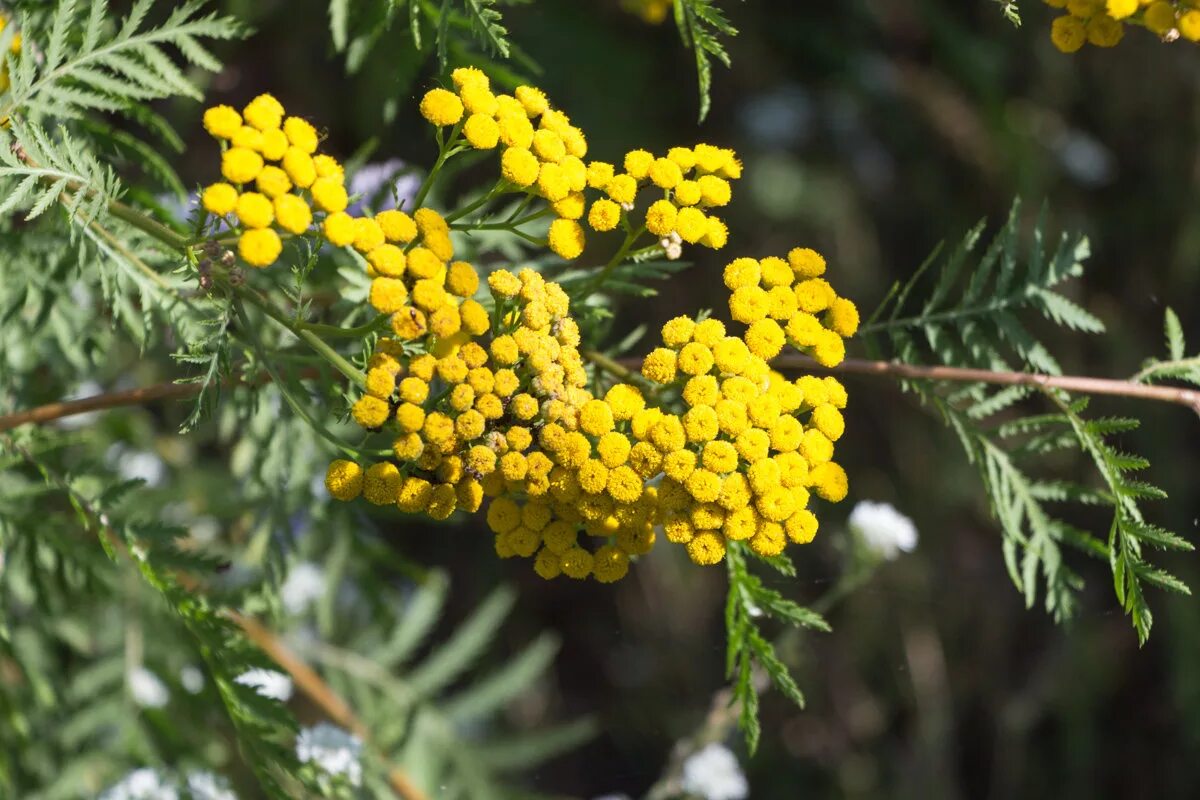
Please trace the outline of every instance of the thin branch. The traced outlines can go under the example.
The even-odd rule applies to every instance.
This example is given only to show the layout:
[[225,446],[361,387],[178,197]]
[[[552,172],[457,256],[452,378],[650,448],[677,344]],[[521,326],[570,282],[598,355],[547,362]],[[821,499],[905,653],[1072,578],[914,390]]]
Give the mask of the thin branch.
[[[923,366],[887,361],[874,361],[859,359],[846,359],[835,367],[825,367],[805,355],[782,355],[772,361],[772,367],[781,370],[812,370],[829,372],[887,376],[904,379],[1028,386],[1039,390],[1056,389],[1085,394],[1118,396],[1172,403],[1188,407],[1200,416],[1200,391],[1183,388],[1140,384],[1132,381],[1089,377],[937,366]],[[614,362],[617,366],[636,368],[641,362],[641,358],[621,358]],[[605,368],[603,363],[595,360],[592,353],[585,352],[584,357]]]
[[200,393],[200,384],[179,384],[168,382],[140,388],[97,395],[77,400],[51,403],[11,414],[0,416],[0,431],[7,431],[22,425],[32,423],[39,424],[88,412],[124,406],[146,404],[163,399],[178,399],[190,397]]
[[[51,403],[27,410],[0,416],[0,432],[7,431],[25,424],[41,424],[84,413],[126,406],[143,405],[160,400],[184,399],[200,393],[203,385],[196,383],[182,384],[171,382],[163,383],[134,389],[101,394],[77,400]],[[253,381],[238,377],[224,380],[224,386],[240,383],[265,384],[272,379],[265,373]],[[315,378],[320,374],[315,368],[301,370],[301,378]]]
[[775,360],[772,365],[779,369],[802,369],[873,375],[883,375],[909,379],[1026,386],[1042,390],[1057,389],[1084,394],[1119,396],[1173,403],[1189,407],[1200,416],[1200,391],[1183,388],[1145,385],[1129,381],[1082,376],[1054,375],[1035,373],[999,371],[941,366],[921,366],[894,362],[847,359],[834,368],[823,367],[808,357],[799,355],[786,355]]

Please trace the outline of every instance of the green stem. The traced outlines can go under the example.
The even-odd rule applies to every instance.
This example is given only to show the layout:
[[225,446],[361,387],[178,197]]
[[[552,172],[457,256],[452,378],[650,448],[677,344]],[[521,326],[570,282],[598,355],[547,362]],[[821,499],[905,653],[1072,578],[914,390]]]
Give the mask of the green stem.
[[190,244],[188,238],[180,234],[146,214],[118,200],[109,200],[108,207],[111,214],[116,217],[180,252],[186,252]]
[[362,338],[385,326],[390,319],[389,315],[379,315],[368,323],[352,328],[343,328],[336,326],[319,323],[314,323],[299,321],[296,324],[299,329],[306,330],[325,336],[344,338]]
[[590,361],[599,369],[625,381],[630,382],[638,380],[640,376],[613,359],[595,350],[584,350],[580,353],[585,360]]
[[475,201],[465,207],[450,214],[445,217],[446,223],[451,223],[467,215],[490,202],[493,198],[502,193],[504,189],[507,185],[507,181],[500,179],[490,190],[482,195]]
[[448,139],[444,142],[439,142],[439,154],[433,165],[414,198],[413,209],[421,208],[424,201],[433,184],[436,177],[441,168],[452,155],[457,152],[454,147],[463,124],[461,121],[454,126]]
[[596,276],[585,288],[580,297],[585,298],[600,289],[611,273],[623,260],[630,251],[633,245],[645,230],[645,226],[641,226],[628,232],[624,241],[612,258],[599,272]]
[[295,324],[268,302],[251,289],[239,289],[239,297],[254,305],[280,325],[304,341],[344,375],[359,386],[365,389],[366,379],[364,374],[338,353],[312,331]]
[[[274,382],[277,389],[296,415],[302,419],[320,436],[348,455],[360,459],[364,452],[347,444],[337,437],[311,415],[297,399],[293,397],[282,377],[278,374],[248,319],[240,302],[235,299],[234,304],[235,314],[245,330],[243,335],[247,338],[252,349]],[[379,455],[373,451],[370,455]]]

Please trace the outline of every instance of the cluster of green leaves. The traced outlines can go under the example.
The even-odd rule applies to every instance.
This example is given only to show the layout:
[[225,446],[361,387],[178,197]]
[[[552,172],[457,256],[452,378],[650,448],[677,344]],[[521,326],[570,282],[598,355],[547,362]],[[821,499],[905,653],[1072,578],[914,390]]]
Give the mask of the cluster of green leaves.
[[[532,0],[371,0],[353,3],[348,0],[330,0],[328,11],[331,35],[335,49],[344,55],[347,73],[356,74],[369,66],[373,54],[378,54],[403,91],[416,77],[417,71],[426,59],[435,56],[442,72],[452,63],[480,63],[492,74],[514,83],[520,80],[502,62],[512,60],[527,73],[537,73],[541,69],[511,40],[500,7],[527,4]],[[396,96],[382,99],[384,120],[392,120],[399,109]],[[398,46],[380,47],[383,42]]]
[[[1146,522],[1140,504],[1166,496],[1158,488],[1130,476],[1150,465],[1144,458],[1124,453],[1112,437],[1137,429],[1136,418],[1083,417],[1089,403],[1031,379],[996,389],[984,383],[951,383],[934,379],[909,379],[903,384],[938,412],[957,435],[970,461],[976,466],[1003,534],[1003,552],[1011,578],[1031,607],[1043,591],[1046,610],[1060,621],[1072,615],[1082,580],[1064,561],[1064,545],[1110,562],[1118,597],[1144,643],[1152,621],[1142,588],[1143,582],[1186,593],[1184,583],[1146,561],[1145,548],[1192,549],[1185,539]],[[903,286],[896,286],[861,332],[871,353],[905,363],[1059,375],[1062,369],[1048,348],[1018,316],[1036,313],[1054,327],[1093,333],[1105,330],[1101,322],[1062,293],[1066,280],[1081,275],[1089,247],[1083,236],[1063,234],[1053,249],[1046,246],[1045,214],[1035,225],[1028,248],[1021,245],[1019,205],[1015,203],[1008,219],[976,262],[973,258],[984,226],[981,222],[944,260],[935,252]],[[1100,486],[1062,478],[1034,476],[1032,470],[1044,470],[1052,454],[1063,450],[1080,452],[1094,467]],[[1107,537],[1091,534],[1068,521],[1057,508],[1063,504],[1099,505],[1112,515]],[[940,264],[926,300],[909,313],[909,297],[933,263]],[[1031,398],[1040,395],[1053,406],[1050,412],[1027,410]],[[1163,375],[1188,375],[1186,362],[1165,367]],[[1182,357],[1182,343],[1176,338],[1170,349]]]
[[[345,55],[347,69],[351,74],[360,71],[381,40],[395,32],[401,35],[407,52],[398,60],[394,52],[389,57],[389,67],[401,65],[401,75],[413,79],[421,57],[435,52],[442,72],[452,63],[467,62],[480,63],[504,82],[514,84],[521,79],[500,61],[514,60],[518,69],[535,75],[541,68],[510,39],[499,6],[529,4],[533,0],[375,0],[354,4],[349,0],[329,0],[330,29],[336,51]],[[674,20],[684,47],[694,52],[699,94],[699,120],[704,121],[711,108],[712,60],[730,66],[730,59],[721,38],[738,34],[715,0],[677,0],[673,5]],[[398,109],[394,101],[384,103],[384,119],[392,119]]]
[[761,669],[775,688],[798,706],[804,707],[804,697],[786,666],[776,654],[774,645],[766,637],[760,627],[760,619],[773,619],[788,626],[824,631],[831,630],[821,615],[786,598],[777,591],[766,586],[761,579],[749,570],[747,556],[759,558],[787,577],[796,577],[795,567],[785,555],[764,560],[740,543],[732,542],[726,555],[729,584],[725,609],[726,642],[726,677],[732,681],[732,701],[738,705],[738,723],[751,753],[756,750],[760,736],[756,671]]
[[699,119],[703,122],[711,107],[711,59],[715,58],[728,68],[731,61],[719,37],[737,35],[737,29],[733,27],[714,0],[676,0],[674,4],[674,19],[684,46],[693,51],[696,65],[700,100]]

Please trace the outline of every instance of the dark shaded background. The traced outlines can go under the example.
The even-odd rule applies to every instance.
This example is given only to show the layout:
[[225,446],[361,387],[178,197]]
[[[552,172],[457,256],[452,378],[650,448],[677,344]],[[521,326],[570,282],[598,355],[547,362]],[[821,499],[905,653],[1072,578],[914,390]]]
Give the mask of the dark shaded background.
[[[514,39],[544,70],[534,79],[588,134],[593,155],[615,161],[627,149],[709,141],[737,148],[747,167],[728,212],[732,244],[720,253],[693,249],[696,265],[660,299],[623,307],[619,330],[721,303],[716,272],[732,255],[768,255],[803,243],[827,254],[836,286],[869,310],[942,239],[953,241],[982,216],[998,221],[1018,194],[1032,211],[1046,202],[1052,227],[1085,230],[1094,255],[1075,297],[1109,325],[1109,334],[1090,338],[1055,334],[1050,343],[1068,372],[1115,377],[1133,374],[1147,355],[1162,354],[1161,317],[1168,301],[1200,343],[1200,49],[1132,30],[1118,49],[1063,56],[1049,45],[1050,8],[1025,0],[1023,28],[1013,28],[992,2],[722,2],[740,35],[729,43],[734,69],[715,69],[712,117],[698,127],[694,69],[672,26],[649,27],[606,0],[540,0],[505,12]],[[1058,628],[1038,609],[1027,611],[1003,570],[998,534],[977,481],[951,434],[886,379],[847,376],[852,401],[839,457],[852,475],[851,497],[824,519],[816,544],[794,553],[802,576],[775,585],[802,604],[820,596],[838,575],[845,516],[858,499],[889,500],[916,520],[921,544],[831,613],[834,634],[807,636],[788,652],[810,704],[801,712],[775,694],[763,699],[763,747],[746,765],[754,798],[839,797],[1198,797],[1200,787],[1200,608],[1193,599],[1152,594],[1157,624],[1143,650],[1115,602],[1106,564],[1074,562],[1089,584],[1075,623]],[[525,562],[496,562],[487,538],[472,531],[435,539],[392,524],[396,546],[417,560],[448,565],[464,612],[499,579],[517,581],[523,592],[510,632],[517,642],[548,626],[564,638],[554,702],[563,713],[598,713],[604,732],[592,744],[531,778],[538,790],[584,795],[644,791],[661,770],[674,740],[697,726],[722,681],[724,572],[698,570],[666,542],[616,588],[537,580]],[[396,156],[424,165],[433,159],[428,129],[415,118],[416,99],[435,78],[436,64],[415,55],[401,30],[385,38],[359,75],[348,78],[331,46],[322,2],[228,2],[260,32],[222,52],[229,68],[211,86],[210,100],[238,103],[269,89],[290,109],[328,125],[331,152],[345,156],[375,136],[375,159]],[[1199,530],[1200,421],[1179,408],[1112,400],[1095,402],[1093,411],[1140,415],[1145,427],[1123,441],[1154,462],[1149,477],[1172,495],[1154,511],[1156,521],[1193,537]],[[192,183],[210,179],[212,150],[196,124],[199,108],[180,105],[175,121],[196,137],[181,171]],[[1200,575],[1194,555],[1164,556],[1162,564],[1194,585]],[[1074,521],[1102,533],[1108,520],[1083,513]],[[382,123],[383,102],[400,100],[395,122]]]

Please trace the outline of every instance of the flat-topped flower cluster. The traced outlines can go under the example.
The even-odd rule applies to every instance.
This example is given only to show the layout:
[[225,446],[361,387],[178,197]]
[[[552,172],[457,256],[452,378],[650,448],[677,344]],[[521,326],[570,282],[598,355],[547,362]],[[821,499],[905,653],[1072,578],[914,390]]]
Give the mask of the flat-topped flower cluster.
[[[450,219],[429,207],[352,216],[340,164],[321,153],[313,125],[285,114],[278,102],[263,94],[239,112],[221,105],[205,113],[206,128],[223,143],[222,181],[204,190],[203,206],[238,231],[240,256],[255,267],[278,260],[284,235],[313,236],[362,253],[371,281],[367,302],[390,326],[375,342],[351,416],[365,431],[388,441],[392,457],[368,463],[338,458],[327,468],[326,487],[341,502],[357,499],[442,521],[458,511],[484,513],[498,556],[532,558],[538,575],[614,582],[664,534],[700,565],[721,562],[730,542],[743,541],[764,557],[812,540],[818,526],[810,500],[840,501],[847,493],[847,473],[833,461],[834,443],[844,432],[845,389],[833,377],[787,379],[769,364],[788,344],[826,366],[837,365],[858,325],[858,311],[825,280],[826,261],[812,250],[797,247],[784,257],[734,259],[723,271],[734,334],[717,318],[675,318],[662,327],[662,345],[646,355],[640,369],[600,389],[590,374],[567,293],[557,282],[530,268],[480,271],[456,257]],[[610,163],[587,160],[587,137],[535,87],[519,87],[512,95],[495,94],[481,71],[463,67],[452,74],[455,90],[433,88],[421,101],[421,114],[435,126],[442,159],[465,149],[498,150],[500,179],[487,197],[510,192],[554,215],[545,244],[565,260],[577,258],[586,247],[582,219],[597,233],[623,228],[627,246],[648,234],[670,258],[685,244],[724,247],[728,230],[711,211],[727,204],[742,167],[732,151],[708,145],[671,148],[661,158],[641,149],[627,152],[620,172]]]

